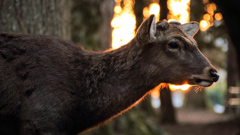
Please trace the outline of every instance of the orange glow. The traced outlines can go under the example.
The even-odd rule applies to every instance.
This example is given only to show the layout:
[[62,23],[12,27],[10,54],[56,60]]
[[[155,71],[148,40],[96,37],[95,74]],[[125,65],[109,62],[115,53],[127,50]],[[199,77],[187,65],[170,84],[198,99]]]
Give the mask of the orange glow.
[[143,10],[143,14],[144,18],[145,18],[149,17],[150,13],[149,15],[149,8],[147,7],[146,6]]
[[167,84],[163,83],[160,84],[153,89],[151,91],[151,97],[155,98],[159,98],[160,96],[160,89],[164,87],[166,87]]
[[214,3],[209,3],[207,4],[206,4],[204,8],[206,12],[207,11],[209,14],[213,15],[215,10],[217,9],[216,4]]
[[200,21],[200,29],[201,31],[205,31],[212,26],[213,26],[214,19],[215,17],[215,20],[219,21],[223,18],[222,17],[221,13],[216,13],[214,16],[214,14],[217,9],[217,7],[215,3],[209,3],[209,1],[207,0],[203,0],[203,4],[205,5],[204,8],[204,10],[208,13],[204,14],[203,18],[204,19]]
[[154,14],[156,17],[156,21],[159,21],[160,15],[160,5],[159,4],[155,2],[156,3],[152,3],[148,6],[150,7],[146,7],[143,9],[143,13],[144,19],[148,18],[151,14]]
[[118,14],[118,12],[119,14],[122,10],[121,6],[115,6],[114,8],[114,12]]
[[176,85],[170,84],[169,85],[170,90],[174,91],[175,90],[183,90],[183,91],[187,90],[190,86],[189,84],[180,85]]
[[185,23],[189,22],[190,18],[190,6],[189,8],[190,4],[190,0],[168,0],[167,3],[169,11],[168,17],[168,21],[171,20],[176,20],[180,22],[181,23]]
[[123,0],[115,0],[116,3],[119,3]]
[[159,98],[160,96],[160,85],[156,87],[151,91],[151,97],[155,98]]
[[203,31],[207,30],[211,25],[210,26],[210,22],[205,20],[201,20],[200,23],[200,30]]
[[150,8],[149,13],[150,15],[153,14],[156,16],[156,20],[158,21],[160,16],[160,5],[157,3],[151,3],[149,6],[149,10]]
[[212,17],[208,14],[205,14],[203,17],[204,20],[210,20],[211,18]]
[[203,0],[203,4],[205,4],[209,3],[209,0]]
[[214,17],[215,17],[215,19],[219,21],[223,19],[221,18],[223,18],[221,13],[216,13]]
[[123,45],[128,43],[130,40],[134,38],[135,34],[136,22],[136,18],[134,13],[133,8],[135,1],[133,0],[123,0],[123,6],[123,7],[120,6],[122,1],[122,0],[115,0],[116,3],[114,9],[114,16],[111,22],[111,26],[113,27],[112,36],[112,48],[114,49],[118,48]]

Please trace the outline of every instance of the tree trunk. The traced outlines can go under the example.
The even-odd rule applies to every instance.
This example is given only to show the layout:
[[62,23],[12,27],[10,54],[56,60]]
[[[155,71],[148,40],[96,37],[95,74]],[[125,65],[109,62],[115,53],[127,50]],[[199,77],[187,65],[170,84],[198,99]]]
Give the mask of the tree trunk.
[[171,96],[171,91],[167,85],[166,87],[160,90],[160,98],[161,102],[160,111],[160,123],[163,124],[168,123],[175,124],[176,122],[175,108],[173,106]]
[[112,32],[112,28],[110,24],[114,14],[113,7],[114,9],[114,4],[115,4],[113,0],[103,0],[103,1],[100,6],[101,10],[100,8],[102,19],[103,21],[102,22],[100,30],[100,43],[101,43],[99,47],[101,50],[105,50],[111,48]]
[[160,20],[168,19],[167,18],[167,16],[169,11],[167,5],[167,0],[160,0],[159,5],[160,3],[160,11],[161,9],[160,14]]
[[[239,21],[240,19],[237,17],[236,16],[240,14],[240,7],[239,9],[240,1],[238,0],[231,0],[231,3],[230,1],[222,0],[213,0],[211,1],[215,2],[220,10],[221,14],[222,13],[224,21],[228,30],[228,33],[230,37],[232,42],[236,49],[236,52],[240,52],[240,41],[239,34],[240,28]],[[239,69],[240,67],[240,53],[237,53],[237,57],[238,69],[240,71]],[[240,76],[240,72],[239,72],[238,73],[238,77]]]
[[238,78],[238,74],[237,57],[236,50],[234,46],[230,43],[229,43],[228,47],[227,70],[227,87],[225,107],[226,107],[225,109],[225,113],[235,113],[237,112],[237,108],[232,106],[230,106],[228,102],[230,98],[235,98],[236,96],[236,94],[233,94],[229,93],[229,91],[231,87],[235,87],[237,86]]
[[138,28],[141,24],[143,21],[143,8],[148,5],[145,4],[151,1],[149,0],[135,0],[134,12],[136,17],[136,28]]
[[0,31],[4,32],[25,33],[38,34],[42,34],[46,35],[53,36],[64,39],[70,39],[70,27],[69,23],[70,13],[70,9],[71,1],[67,0],[60,0],[62,1],[54,0],[1,0],[0,3]]
[[75,42],[79,42],[85,49],[90,50],[105,50],[111,48],[111,35],[112,29],[110,24],[113,16],[114,1],[112,0],[80,0],[73,0],[73,4],[71,14],[72,14],[71,25],[71,31],[72,35],[71,39]]
[[[235,58],[231,58],[232,63],[229,63],[230,61],[228,61],[228,67],[229,68],[231,68],[231,66],[235,66],[235,68],[237,67],[237,72],[233,73],[236,70],[232,69],[233,71],[227,73],[231,73],[228,76],[228,83],[231,83],[227,85],[229,89],[229,86],[234,85],[235,81],[231,80],[230,79],[231,76],[233,80],[235,78],[239,79],[240,75],[240,53],[237,52],[240,52],[240,43],[239,34],[240,28],[239,21],[240,19],[237,17],[236,16],[240,14],[240,7],[239,9],[240,1],[238,0],[231,0],[231,2],[223,0],[213,0],[211,1],[215,2],[223,16],[223,19],[225,23],[230,37],[234,47],[236,48],[234,49],[230,44],[229,48],[228,60],[230,59],[230,57],[229,55],[234,55],[234,53],[236,54],[236,57],[237,65],[231,65],[236,61],[232,60]],[[226,112],[230,112],[231,108],[227,107],[226,110]],[[228,102],[228,96],[230,97],[232,96],[227,94],[227,101],[225,102]],[[239,85],[239,80],[237,80],[238,82],[237,84]],[[236,74],[238,75],[236,78]],[[237,110],[232,110],[235,111]],[[234,52],[232,51],[236,51]],[[231,56],[232,57],[234,56]]]

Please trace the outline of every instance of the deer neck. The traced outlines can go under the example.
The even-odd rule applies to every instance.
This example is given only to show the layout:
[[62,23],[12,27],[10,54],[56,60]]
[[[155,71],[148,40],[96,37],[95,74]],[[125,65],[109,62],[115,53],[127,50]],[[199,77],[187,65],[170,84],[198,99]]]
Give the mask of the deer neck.
[[77,58],[78,60],[74,63],[78,63],[78,66],[76,66],[78,72],[77,83],[79,89],[79,96],[81,100],[80,102],[85,103],[79,105],[80,108],[93,115],[90,121],[88,116],[85,117],[88,118],[89,123],[85,123],[86,126],[91,126],[100,123],[109,119],[114,116],[116,116],[120,113],[127,110],[131,107],[154,87],[151,81],[145,78],[146,74],[141,72],[142,68],[142,60],[143,48],[139,47],[138,43],[134,38],[129,44],[118,49],[101,53],[86,53],[81,57]]

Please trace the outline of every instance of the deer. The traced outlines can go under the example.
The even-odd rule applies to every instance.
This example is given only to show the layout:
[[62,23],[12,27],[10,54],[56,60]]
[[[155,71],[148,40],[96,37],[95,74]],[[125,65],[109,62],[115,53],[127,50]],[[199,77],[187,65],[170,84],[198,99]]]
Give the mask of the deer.
[[115,117],[125,112],[131,108],[151,91],[155,87],[162,83],[179,84],[187,83],[191,85],[197,85],[201,87],[208,87],[218,80],[219,76],[216,69],[200,51],[193,37],[199,29],[199,25],[196,21],[184,24],[177,22],[168,22],[166,21],[156,22],[156,17],[152,15],[142,23],[138,29],[135,37],[127,44],[117,49],[98,52],[87,51],[82,47],[71,42],[44,35],[24,34],[8,33],[0,32],[0,134],[23,135],[27,134],[36,135],[48,134],[71,135],[81,133],[105,123]]

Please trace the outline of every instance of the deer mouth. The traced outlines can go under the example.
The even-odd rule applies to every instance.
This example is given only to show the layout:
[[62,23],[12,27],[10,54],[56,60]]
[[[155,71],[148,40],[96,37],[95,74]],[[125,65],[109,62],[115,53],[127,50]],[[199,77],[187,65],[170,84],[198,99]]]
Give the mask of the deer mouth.
[[200,79],[196,79],[195,82],[195,84],[200,85],[198,86],[208,87],[212,85],[213,83],[213,81],[206,80]]

